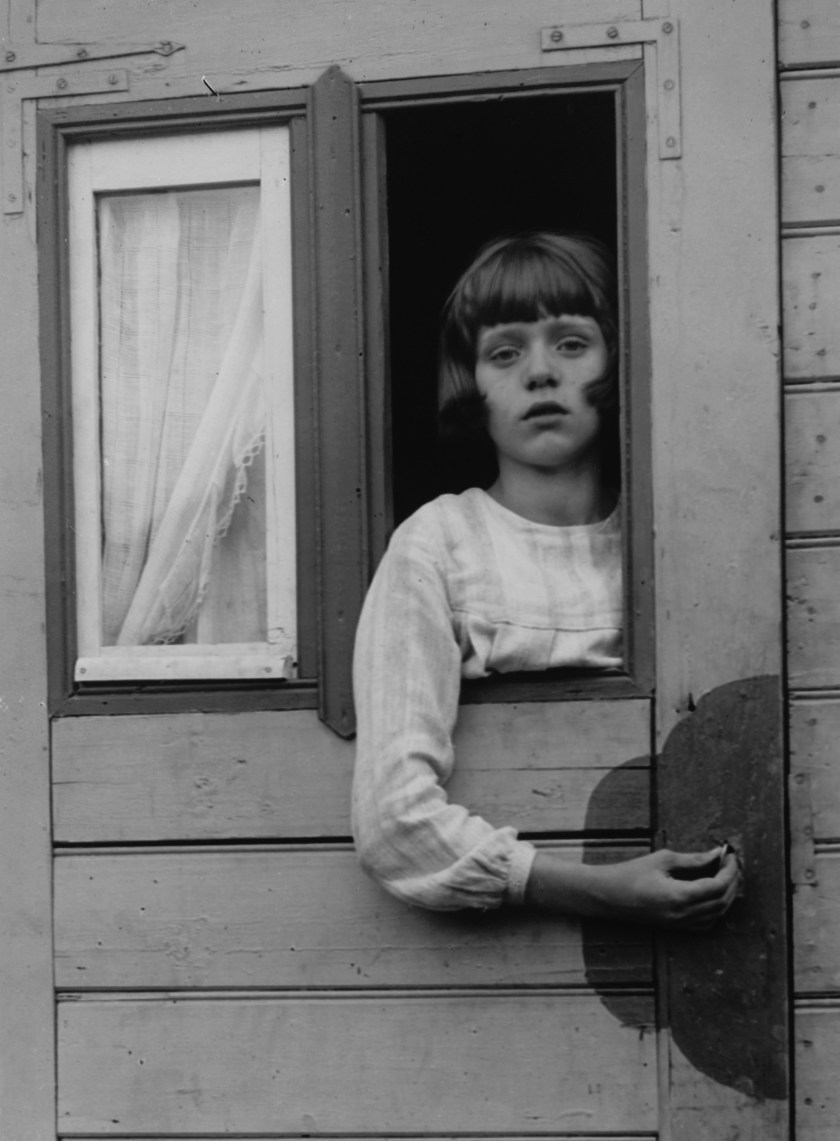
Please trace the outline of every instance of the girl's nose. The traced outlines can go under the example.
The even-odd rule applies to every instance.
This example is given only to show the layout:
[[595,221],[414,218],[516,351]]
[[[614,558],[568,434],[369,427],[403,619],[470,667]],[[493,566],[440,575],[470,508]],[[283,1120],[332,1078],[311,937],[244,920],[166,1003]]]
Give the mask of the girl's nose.
[[539,344],[533,346],[529,354],[525,378],[528,390],[531,391],[546,387],[556,387],[560,382],[560,376],[557,362],[548,346]]

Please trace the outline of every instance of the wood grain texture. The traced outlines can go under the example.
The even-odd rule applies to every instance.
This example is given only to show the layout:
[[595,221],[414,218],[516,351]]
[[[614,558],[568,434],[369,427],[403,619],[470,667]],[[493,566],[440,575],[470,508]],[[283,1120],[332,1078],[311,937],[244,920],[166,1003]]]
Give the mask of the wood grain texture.
[[824,235],[811,237],[788,237],[782,241],[784,344],[784,375],[789,380],[815,379],[840,376],[840,250],[840,235]]
[[[656,506],[657,752],[661,754],[678,722],[699,718],[703,700],[739,680],[782,674],[781,607],[780,431],[778,247],[775,88],[775,17],[771,5],[674,0],[670,14],[679,19],[684,153],[679,164],[659,163],[649,172],[653,405],[654,502]],[[661,1074],[663,1133],[679,1141],[708,1141],[737,1136],[743,1141],[780,1141],[790,1135],[779,1062],[785,1058],[785,1016],[778,1003],[785,938],[784,919],[774,908],[785,883],[784,848],[780,843],[763,874],[772,885],[775,964],[764,980],[774,997],[774,1028],[782,1036],[759,1043],[753,1032],[749,1063],[740,1072],[733,1054],[715,1060],[708,1037],[685,1026],[683,985],[692,987],[691,966],[698,958],[689,940],[661,957],[660,1006],[663,1022],[688,1031],[688,1041],[664,1030]],[[661,810],[657,826],[670,836],[702,832],[723,820],[738,831],[750,825],[748,803],[727,805],[727,780],[708,780],[684,811],[675,797],[673,815]],[[700,1019],[723,1041],[760,1026],[760,990],[750,990],[746,1023],[740,1021],[738,998],[719,977],[717,997],[705,970],[699,993],[708,986],[709,1003]],[[761,765],[760,774],[773,785],[774,825],[784,777],[779,745],[764,759],[748,750],[739,764]],[[717,726],[725,753],[738,742],[739,718],[735,711]],[[762,1044],[773,1092],[762,1090]],[[771,737],[778,743],[780,707],[772,711]],[[736,934],[722,958],[735,955]],[[694,763],[704,766],[701,748]]]
[[830,1000],[822,1003],[818,1002],[803,1003],[796,1013],[795,1022],[796,1038],[797,1104],[796,1112],[797,1128],[797,1141],[835,1141],[840,1133],[840,1086],[837,1080],[837,1060],[840,1055],[840,1003]]
[[788,632],[788,674],[792,688],[829,687],[840,685],[840,593],[837,588],[840,574],[840,546],[811,549],[792,549],[787,552]]
[[[278,713],[67,719],[54,723],[53,758],[55,831],[57,841],[86,843],[160,840],[348,836],[353,747],[324,728],[311,710]],[[456,738],[457,769],[449,787],[450,797],[500,822],[514,823],[529,833],[582,830],[591,793],[611,769],[635,757],[644,758],[623,772],[612,801],[602,812],[602,830],[644,829],[648,822],[648,778],[649,702],[635,701],[462,707]]]
[[[68,854],[55,861],[56,985],[61,989],[308,987],[525,986],[650,983],[650,937],[640,929],[588,924],[586,963],[579,922],[518,909],[475,913],[436,913],[409,908],[386,894],[362,873],[351,850],[303,848],[290,850]],[[638,849],[598,848],[599,859],[610,862],[640,854]],[[580,863],[582,850],[563,848],[560,854]]]
[[[651,1132],[655,1130],[655,1049],[653,1032],[619,1026],[591,993],[496,994],[472,994],[293,998],[84,1001],[62,1004],[59,1016],[59,1132],[63,1134],[253,1134],[484,1133]],[[653,1019],[651,999],[628,995],[624,1002],[638,1009],[640,1019]],[[511,1026],[526,1027],[527,1049],[512,1048]]]
[[817,392],[792,392],[786,398],[785,438],[787,498],[786,528],[790,532],[825,532],[840,529],[840,482],[837,477],[840,466],[840,390]]
[[840,840],[840,700],[797,701],[790,706],[790,767],[793,775],[806,777],[810,787],[808,811],[810,819],[802,824],[812,828],[812,838],[819,840]]
[[[237,6],[236,19],[231,19],[230,6],[219,0],[204,0],[199,21],[192,0],[168,0],[165,12],[145,6],[116,7],[102,0],[76,0],[71,18],[61,0],[49,0],[38,12],[39,42],[155,42],[166,38],[187,47],[165,61],[155,56],[139,60],[131,81],[133,97],[146,97],[156,88],[160,94],[202,94],[202,73],[222,92],[256,86],[267,88],[313,82],[329,65],[340,64],[355,80],[467,72],[508,67],[540,66],[540,28],[560,23],[639,18],[641,0],[528,0],[527,10],[512,7],[504,0],[483,0],[479,20],[470,5],[427,0],[420,7],[411,0],[371,3],[367,0],[285,0],[280,19],[274,0],[252,0]],[[570,52],[567,63],[616,55],[602,50],[593,52]]]
[[834,0],[780,0],[778,7],[779,49],[779,63],[785,67],[807,67],[817,64],[840,63],[840,14]]
[[48,727],[46,709],[46,665],[43,638],[44,609],[43,516],[37,326],[38,284],[31,236],[22,218],[4,218],[0,227],[0,333],[4,362],[0,384],[4,412],[0,418],[0,625],[4,633],[0,647],[0,880],[3,902],[0,914],[0,1137],[39,1141],[54,1133],[54,1010],[52,997],[51,888]]
[[840,149],[837,136],[840,130],[839,77],[827,76],[818,78],[792,79],[781,83],[782,120],[781,142],[782,164],[782,223],[820,223],[840,220]]
[[834,991],[840,992],[840,849],[832,847],[829,851],[819,851],[814,862],[815,875],[812,884],[797,884],[794,896],[794,944],[795,990],[801,994],[823,994]]

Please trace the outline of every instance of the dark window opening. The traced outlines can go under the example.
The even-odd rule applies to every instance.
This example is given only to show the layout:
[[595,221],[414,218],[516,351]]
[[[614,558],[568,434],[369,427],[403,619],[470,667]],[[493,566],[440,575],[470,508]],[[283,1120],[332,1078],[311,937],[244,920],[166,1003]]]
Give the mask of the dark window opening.
[[587,231],[615,249],[618,225],[615,102],[612,92],[601,92],[507,97],[386,112],[386,132],[390,298],[392,477],[394,524],[398,523],[423,503],[445,491],[459,491],[473,482],[452,457],[445,458],[437,445],[437,345],[441,310],[449,292],[480,246],[497,235],[537,229]]

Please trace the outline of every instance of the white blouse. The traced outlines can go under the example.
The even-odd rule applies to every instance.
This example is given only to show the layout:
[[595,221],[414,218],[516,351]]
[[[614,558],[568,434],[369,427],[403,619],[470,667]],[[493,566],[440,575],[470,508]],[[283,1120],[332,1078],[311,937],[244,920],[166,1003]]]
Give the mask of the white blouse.
[[433,909],[488,908],[522,900],[536,850],[509,826],[497,827],[447,800],[443,787],[454,767],[452,732],[456,721],[461,677],[475,678],[494,673],[568,666],[606,668],[621,665],[621,536],[618,510],[599,524],[563,527],[533,523],[504,508],[481,489],[471,489],[460,495],[444,495],[422,507],[396,530],[367,595],[357,633],[353,670],[358,732],[353,798],[353,829],[362,866],[385,887],[404,901]]

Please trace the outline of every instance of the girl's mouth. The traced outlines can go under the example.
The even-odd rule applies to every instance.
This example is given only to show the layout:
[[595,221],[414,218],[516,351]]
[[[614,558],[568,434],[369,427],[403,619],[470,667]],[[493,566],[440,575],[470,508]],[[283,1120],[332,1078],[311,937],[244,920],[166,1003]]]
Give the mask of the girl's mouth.
[[565,415],[568,411],[565,407],[556,402],[550,401],[536,403],[529,408],[522,418],[526,420],[541,416],[558,415]]

